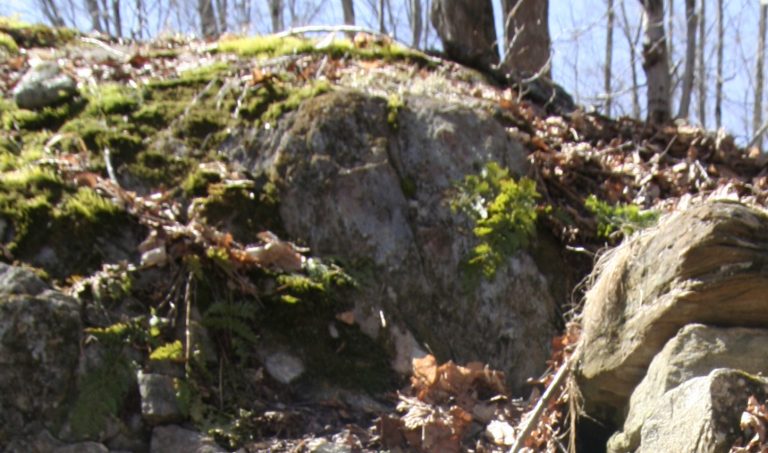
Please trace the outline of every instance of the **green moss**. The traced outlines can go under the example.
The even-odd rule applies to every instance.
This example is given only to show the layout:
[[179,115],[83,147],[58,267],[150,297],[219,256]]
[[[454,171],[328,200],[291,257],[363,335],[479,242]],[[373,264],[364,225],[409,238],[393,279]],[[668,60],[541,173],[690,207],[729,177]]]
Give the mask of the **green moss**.
[[66,120],[80,113],[85,105],[84,101],[80,99],[77,99],[60,105],[47,107],[40,110],[29,110],[12,107],[4,111],[2,115],[3,128],[10,130],[39,130],[43,129],[54,130],[58,129]]
[[404,106],[404,102],[401,96],[393,94],[388,97],[387,108],[388,106],[388,112],[387,121],[389,125],[396,129],[398,128],[398,117],[400,109]]
[[12,55],[18,54],[19,50],[18,46],[16,42],[13,37],[8,34],[4,32],[0,31],[0,55],[2,55],[3,51],[7,54]]
[[222,182],[218,173],[207,171],[199,168],[194,171],[189,173],[181,185],[184,194],[188,197],[201,197],[208,194],[208,187],[210,184]]
[[128,114],[137,109],[140,105],[141,100],[138,92],[124,85],[108,84],[100,87],[90,96],[91,100],[88,106],[86,113],[91,115],[98,114],[107,115],[124,114]]
[[274,122],[287,112],[297,109],[303,101],[317,96],[323,93],[330,91],[331,87],[329,83],[323,80],[308,86],[303,87],[289,93],[287,97],[281,102],[275,102],[270,105],[262,117],[262,120],[266,122]]
[[268,58],[286,55],[301,54],[314,54],[329,55],[335,58],[352,57],[364,59],[407,60],[429,63],[429,59],[422,53],[390,41],[378,40],[373,40],[365,46],[357,46],[348,39],[338,39],[323,47],[317,47],[317,41],[291,36],[279,38],[272,35],[223,40],[218,43],[218,51],[233,53],[243,56]]
[[182,102],[166,101],[154,103],[150,105],[144,105],[131,115],[132,120],[137,124],[149,126],[155,129],[161,129],[167,127],[172,121],[180,116],[185,108]]
[[64,201],[59,208],[56,216],[62,220],[68,222],[74,222],[97,223],[112,220],[122,213],[122,209],[118,207],[111,201],[106,199],[89,188],[80,187],[73,195],[66,197]]
[[315,48],[313,42],[309,40],[292,37],[279,38],[269,35],[234,39],[223,40],[218,43],[218,50],[222,52],[228,52],[237,54],[243,56],[254,56],[269,57],[312,52]]
[[222,119],[222,113],[213,109],[193,109],[183,116],[176,130],[176,137],[191,139],[191,144],[196,147],[201,145],[203,141],[206,137],[224,127],[226,123]]
[[66,123],[59,131],[78,135],[89,150],[97,156],[101,156],[105,147],[109,148],[116,166],[132,160],[144,147],[141,137],[133,133],[133,129],[131,125],[121,120],[115,124],[105,119],[98,119],[91,117],[80,117]]
[[196,201],[202,205],[201,213],[209,224],[230,232],[236,240],[245,243],[253,243],[258,241],[257,232],[267,229],[279,235],[282,230],[277,212],[277,206],[267,201],[263,201],[254,182],[250,186],[238,185],[229,185],[225,183],[208,184],[208,197]]
[[184,71],[185,72],[180,73],[180,80],[190,82],[199,83],[204,82],[206,83],[231,71],[231,65],[227,62],[217,62],[210,65],[200,67]]
[[129,173],[147,183],[154,184],[158,184],[166,188],[176,186],[184,177],[187,174],[190,163],[180,158],[177,158],[161,151],[147,150],[138,154],[134,162],[129,163],[126,167]]
[[0,32],[4,32],[12,37],[18,46],[25,48],[36,47],[58,47],[71,41],[78,36],[78,32],[74,30],[66,28],[53,28],[40,24],[29,24],[13,18],[5,17],[0,17]]

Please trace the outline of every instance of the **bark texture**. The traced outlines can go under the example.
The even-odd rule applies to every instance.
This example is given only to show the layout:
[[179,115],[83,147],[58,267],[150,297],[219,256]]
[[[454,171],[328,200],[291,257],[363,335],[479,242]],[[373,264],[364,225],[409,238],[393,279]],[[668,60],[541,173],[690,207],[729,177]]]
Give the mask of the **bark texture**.
[[551,72],[550,63],[551,42],[548,25],[548,0],[502,0],[502,8],[504,16],[505,43],[504,62],[503,66],[505,71],[529,75],[540,73],[549,76]]
[[642,0],[643,12],[643,29],[644,33],[643,48],[643,67],[646,74],[647,86],[647,119],[650,124],[662,124],[668,122],[671,116],[670,98],[671,94],[671,81],[664,27],[664,9],[662,0]]
[[431,9],[431,20],[442,42],[446,53],[448,57],[460,63],[480,69],[487,69],[499,63],[499,57],[497,49],[497,39],[494,24],[492,4],[490,0],[434,0]]

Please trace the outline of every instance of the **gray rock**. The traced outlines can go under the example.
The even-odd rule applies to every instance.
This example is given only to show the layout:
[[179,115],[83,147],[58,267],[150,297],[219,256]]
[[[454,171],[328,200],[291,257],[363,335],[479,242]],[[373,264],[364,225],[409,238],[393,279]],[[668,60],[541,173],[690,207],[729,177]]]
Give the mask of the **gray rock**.
[[628,415],[625,421],[623,431],[614,435],[609,441],[608,451],[614,453],[625,453],[634,452],[640,444],[640,431],[646,419],[666,392],[695,377],[705,376],[717,368],[728,368],[741,370],[753,374],[768,374],[768,357],[765,353],[768,348],[768,330],[747,328],[721,328],[694,324],[682,328],[675,337],[669,341],[651,363],[645,377],[633,392],[630,399]]
[[412,333],[441,357],[464,362],[480,360],[506,372],[513,390],[522,390],[528,377],[539,374],[549,354],[549,341],[554,332],[555,278],[564,272],[556,253],[550,261],[555,271],[545,277],[535,257],[546,240],[543,235],[530,252],[519,251],[498,268],[495,278],[476,285],[467,284],[461,272],[476,243],[470,220],[450,211],[448,194],[465,175],[478,173],[485,163],[494,160],[518,176],[527,172],[526,151],[490,113],[430,98],[407,97],[398,114],[398,128],[393,128],[387,121],[389,111],[386,100],[353,92],[335,92],[307,100],[296,112],[285,117],[271,132],[263,132],[253,153],[241,160],[244,166],[258,174],[265,174],[279,186],[280,215],[289,236],[307,244],[315,255],[335,257],[357,265],[352,270],[370,276],[349,301],[355,303],[355,319],[367,334],[385,339],[384,344],[397,344],[410,351],[399,351],[399,369],[427,349],[412,341],[393,341],[394,331],[404,340]]
[[768,380],[752,376],[737,370],[727,369],[716,369],[708,375],[691,379],[663,395],[643,425],[638,453],[674,452],[679,453],[714,453],[727,452],[738,436],[740,416],[747,406],[747,400],[750,395],[755,395],[759,401],[764,401],[768,392]]
[[289,384],[303,374],[305,370],[303,362],[293,355],[283,352],[278,352],[270,355],[266,358],[264,364],[267,371],[272,378],[284,384]]
[[143,418],[151,425],[155,425],[182,420],[184,416],[178,402],[176,395],[176,388],[175,381],[173,377],[158,374],[146,373],[139,371],[137,377],[141,399],[141,408]]
[[586,403],[586,411],[592,415],[617,424],[621,423],[624,408],[634,388],[641,380],[653,357],[680,328],[691,323],[716,324],[722,326],[763,327],[768,321],[768,266],[768,218],[764,212],[733,202],[711,202],[675,213],[662,220],[657,228],[636,237],[610,253],[597,264],[598,278],[587,294],[583,316],[582,358],[577,375]]
[[[58,292],[49,290],[42,292],[43,284],[29,271],[3,265],[0,269],[0,353],[0,388],[4,390],[0,394],[0,445],[7,444],[11,437],[19,434],[24,423],[35,420],[46,425],[55,422],[60,407],[70,395],[78,362],[81,334],[80,306],[77,301]],[[28,289],[32,294],[24,294]],[[14,275],[19,278],[11,280]]]
[[210,438],[196,431],[185,429],[175,425],[155,427],[152,433],[152,437],[150,449],[150,453],[176,453],[180,452],[193,453],[222,453],[226,451],[220,447]]
[[20,108],[31,109],[38,109],[64,101],[74,96],[77,92],[76,82],[68,75],[62,72],[58,64],[53,61],[47,61],[29,69],[13,90],[14,100]]
[[4,263],[0,263],[0,297],[23,294],[34,296],[49,288],[49,286],[40,279],[35,273],[28,269],[8,265]]
[[71,444],[54,449],[52,453],[109,453],[109,449],[102,444],[95,442],[80,442],[82,443]]
[[[43,429],[32,435],[26,436],[18,436],[11,442],[5,446],[4,453],[48,453],[63,445],[64,443],[52,436],[48,430]],[[3,441],[0,441],[0,445],[2,445]]]

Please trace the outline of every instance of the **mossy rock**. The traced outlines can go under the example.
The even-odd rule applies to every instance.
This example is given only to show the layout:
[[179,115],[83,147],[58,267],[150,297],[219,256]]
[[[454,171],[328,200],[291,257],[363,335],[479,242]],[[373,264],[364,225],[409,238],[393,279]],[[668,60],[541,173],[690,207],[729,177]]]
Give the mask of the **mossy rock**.
[[23,48],[40,47],[58,47],[71,41],[79,35],[77,31],[67,28],[52,28],[48,26],[40,24],[30,24],[14,19],[6,17],[0,17],[0,31],[12,37],[15,42],[18,46]]

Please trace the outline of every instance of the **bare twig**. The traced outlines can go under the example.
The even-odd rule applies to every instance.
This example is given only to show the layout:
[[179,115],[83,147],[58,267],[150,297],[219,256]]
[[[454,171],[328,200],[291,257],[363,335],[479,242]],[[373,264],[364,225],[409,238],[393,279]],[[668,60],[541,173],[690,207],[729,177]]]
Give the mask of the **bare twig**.
[[541,397],[525,422],[512,447],[508,453],[518,453],[524,446],[525,441],[536,426],[544,410],[547,406],[548,401],[555,395],[565,379],[569,375],[571,364],[576,354],[574,352],[574,356],[567,358],[560,367],[549,386]]

